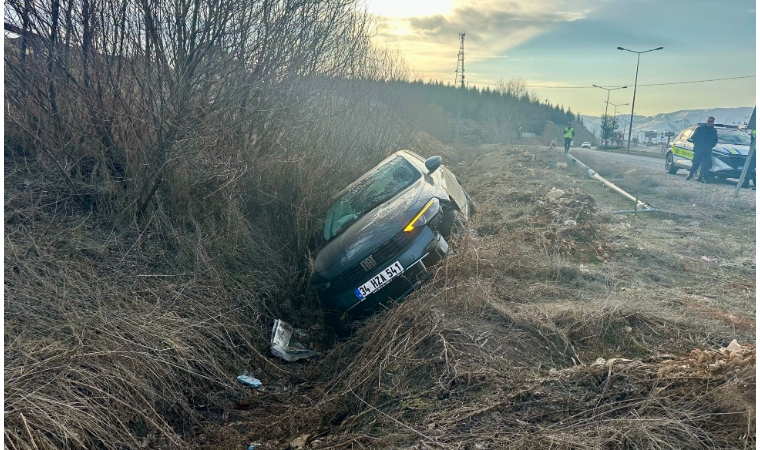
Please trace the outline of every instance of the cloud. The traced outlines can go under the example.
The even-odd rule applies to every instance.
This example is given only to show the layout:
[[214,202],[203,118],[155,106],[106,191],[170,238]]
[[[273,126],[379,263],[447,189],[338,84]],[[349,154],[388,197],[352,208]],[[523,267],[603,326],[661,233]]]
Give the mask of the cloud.
[[518,46],[547,31],[556,24],[578,20],[588,16],[590,9],[583,7],[582,0],[557,2],[552,0],[512,1],[482,1],[458,2],[450,13],[404,18],[379,18],[377,41],[384,44],[392,44],[398,46],[410,64],[423,71],[442,74],[455,71],[459,45],[459,33],[465,32],[466,61],[481,61],[491,58],[502,58],[505,51]]

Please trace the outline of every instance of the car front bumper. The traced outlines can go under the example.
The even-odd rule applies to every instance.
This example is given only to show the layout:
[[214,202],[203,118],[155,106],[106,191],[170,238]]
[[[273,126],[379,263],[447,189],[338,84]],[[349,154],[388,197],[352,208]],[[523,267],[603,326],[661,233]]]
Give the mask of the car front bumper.
[[[416,237],[399,252],[380,262],[370,271],[364,272],[360,278],[352,278],[351,282],[339,284],[338,289],[330,288],[320,293],[319,297],[324,308],[330,310],[344,311],[366,309],[386,300],[396,300],[411,292],[415,285],[427,275],[426,267],[435,263],[442,259],[448,250],[448,245],[441,235],[428,226],[424,226]],[[395,261],[399,261],[404,269],[404,273],[394,278],[386,285],[369,295],[364,299],[359,299],[355,293],[355,289],[375,276]]]
[[[742,170],[730,170],[710,170],[711,175],[720,178],[724,178],[739,179],[741,175]],[[747,173],[746,178],[751,180],[755,179],[755,172],[756,171],[752,170]]]
[[[746,162],[746,155],[720,155],[722,156],[713,155],[712,160],[712,166],[710,171],[713,176],[724,178],[730,178],[739,179],[742,172],[743,166]],[[748,179],[755,179],[755,168],[753,167],[748,171],[747,176]]]

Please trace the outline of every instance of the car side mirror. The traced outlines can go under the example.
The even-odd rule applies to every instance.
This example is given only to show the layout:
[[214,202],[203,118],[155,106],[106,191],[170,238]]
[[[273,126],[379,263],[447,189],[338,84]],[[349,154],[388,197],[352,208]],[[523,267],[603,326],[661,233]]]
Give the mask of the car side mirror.
[[441,164],[442,160],[441,156],[432,156],[425,161],[425,165],[429,172],[428,171],[429,174],[433,172],[439,168]]

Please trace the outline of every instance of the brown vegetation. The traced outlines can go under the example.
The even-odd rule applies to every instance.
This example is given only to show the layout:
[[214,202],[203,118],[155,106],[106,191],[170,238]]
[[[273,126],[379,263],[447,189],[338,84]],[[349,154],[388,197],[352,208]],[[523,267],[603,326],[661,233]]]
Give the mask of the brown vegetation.
[[5,445],[10,448],[116,448],[150,446],[183,447],[192,439],[193,428],[219,411],[218,405],[235,392],[228,377],[256,361],[280,371],[258,353],[267,337],[258,325],[300,309],[303,300],[291,295],[308,275],[308,251],[316,234],[315,218],[328,195],[407,139],[411,129],[378,105],[382,83],[361,84],[363,78],[382,80],[401,75],[403,63],[368,46],[371,23],[349,2],[135,2],[127,0],[108,2],[6,2],[6,28],[17,35],[6,40],[5,191]]
[[[698,447],[754,445],[754,347],[748,347],[717,370],[705,371],[704,364],[718,364],[714,351],[734,338],[743,343],[754,341],[754,202],[729,201],[709,190],[670,189],[662,200],[670,209],[698,203],[706,212],[699,218],[612,218],[607,194],[562,165],[561,156],[535,148],[445,146],[429,135],[461,144],[460,120],[479,121],[471,131],[487,142],[514,141],[514,130],[499,117],[531,116],[531,130],[551,133],[551,120],[565,120],[565,110],[536,102],[530,95],[456,90],[396,81],[407,74],[399,55],[370,47],[371,24],[351,1],[253,2],[45,1],[6,1],[6,29],[15,33],[5,47],[5,445],[9,448],[237,448],[255,440],[263,448],[283,447],[300,436],[314,447],[473,446],[679,446]],[[352,337],[342,342],[323,328],[318,303],[307,287],[312,253],[319,247],[320,218],[330,196],[389,153],[402,147],[447,158],[480,208],[472,230],[457,243],[455,255],[437,267],[434,279],[398,306],[356,325]],[[273,318],[283,318],[308,331],[320,357],[288,366],[268,354],[268,334]],[[654,196],[667,184],[658,177],[607,167],[599,173]],[[264,388],[255,392],[233,382],[245,370],[263,380]],[[594,366],[597,357],[630,359]],[[694,282],[695,271],[708,271],[708,282]],[[699,259],[708,253],[713,266]]]
[[[755,446],[755,332],[708,314],[694,314],[694,307],[710,303],[712,309],[748,322],[754,320],[754,292],[741,287],[753,280],[754,270],[726,272],[717,266],[701,266],[704,276],[698,279],[682,270],[683,264],[698,264],[689,253],[719,239],[727,252],[719,264],[754,265],[754,239],[746,250],[735,248],[736,238],[715,234],[725,224],[712,222],[710,207],[691,216],[611,216],[602,211],[620,207],[614,194],[573,168],[561,167],[560,151],[504,149],[496,146],[480,149],[457,171],[479,205],[472,231],[456,243],[455,254],[434,268],[435,278],[402,303],[357,325],[351,339],[326,348],[327,356],[305,363],[286,366],[295,374],[265,380],[265,387],[238,401],[225,426],[200,438],[204,448],[227,448],[253,442],[256,448],[349,448],[354,447],[393,448],[738,448]],[[688,225],[699,226],[699,240],[663,249],[661,236]],[[753,223],[754,197],[725,206],[735,211],[733,227]],[[695,186],[664,174],[651,177],[684,195]],[[647,199],[678,210],[677,202],[661,194]],[[745,344],[734,350],[723,349],[734,338]],[[690,195],[721,196],[721,190]],[[712,295],[722,289],[722,301]]]

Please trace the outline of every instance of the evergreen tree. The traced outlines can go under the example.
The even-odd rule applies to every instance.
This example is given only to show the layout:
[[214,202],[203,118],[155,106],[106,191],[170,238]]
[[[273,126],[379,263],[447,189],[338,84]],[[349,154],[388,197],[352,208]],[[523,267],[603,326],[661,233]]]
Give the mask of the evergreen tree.
[[616,118],[612,116],[606,115],[601,115],[601,136],[604,146],[607,146],[607,141],[613,139],[614,131],[616,127]]

